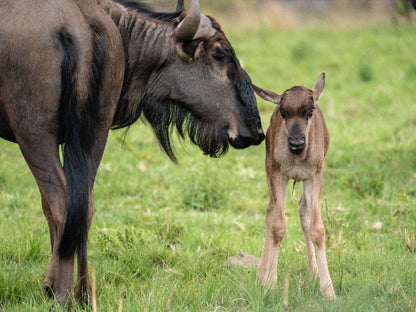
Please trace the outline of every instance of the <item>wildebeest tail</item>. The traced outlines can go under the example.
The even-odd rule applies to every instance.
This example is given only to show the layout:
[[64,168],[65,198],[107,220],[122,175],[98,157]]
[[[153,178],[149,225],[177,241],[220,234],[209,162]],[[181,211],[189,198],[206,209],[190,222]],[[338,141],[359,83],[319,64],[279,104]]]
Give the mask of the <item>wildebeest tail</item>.
[[86,252],[88,227],[88,211],[90,191],[92,189],[97,168],[97,164],[93,156],[97,127],[99,128],[98,109],[103,70],[107,55],[104,43],[100,36],[94,31],[92,42],[93,52],[90,73],[87,98],[83,100],[79,94],[79,83],[77,79],[78,66],[82,66],[79,59],[79,53],[75,39],[69,32],[62,28],[59,35],[64,51],[64,55],[61,66],[60,125],[61,123],[60,133],[63,144],[63,164],[67,187],[67,212],[65,224],[58,251],[60,257],[66,259],[70,258],[77,252],[78,256],[82,256]]

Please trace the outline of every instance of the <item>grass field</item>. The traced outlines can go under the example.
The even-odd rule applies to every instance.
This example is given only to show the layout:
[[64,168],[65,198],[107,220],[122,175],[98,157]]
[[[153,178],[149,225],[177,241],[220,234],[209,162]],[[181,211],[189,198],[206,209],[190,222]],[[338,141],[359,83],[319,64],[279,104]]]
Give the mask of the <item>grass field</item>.
[[[321,299],[318,281],[309,282],[305,248],[296,205],[301,192],[300,184],[290,191],[286,213],[288,228],[279,256],[278,285],[274,290],[266,289],[256,283],[255,270],[228,266],[225,259],[242,251],[260,256],[264,238],[264,213],[268,198],[264,167],[264,144],[241,151],[232,150],[222,159],[209,159],[188,142],[176,142],[179,165],[172,164],[159,148],[149,126],[140,121],[130,129],[123,144],[124,131],[112,132],[99,172],[95,189],[96,212],[89,238],[89,261],[96,269],[98,311],[117,311],[119,298],[123,298],[123,311],[163,311],[168,304],[171,311],[283,311],[283,288],[285,277],[289,279],[289,311],[416,311],[416,44],[414,27],[385,25],[360,29],[261,30],[230,33],[229,37],[242,63],[256,84],[280,92],[296,84],[312,87],[320,72],[326,72],[326,87],[320,101],[332,137],[326,164],[322,207],[327,233],[327,256],[337,298],[333,303]],[[43,295],[41,286],[49,258],[49,236],[36,185],[16,146],[5,141],[0,141],[0,311],[47,311],[52,302]],[[266,130],[274,105],[259,100],[263,125]]]

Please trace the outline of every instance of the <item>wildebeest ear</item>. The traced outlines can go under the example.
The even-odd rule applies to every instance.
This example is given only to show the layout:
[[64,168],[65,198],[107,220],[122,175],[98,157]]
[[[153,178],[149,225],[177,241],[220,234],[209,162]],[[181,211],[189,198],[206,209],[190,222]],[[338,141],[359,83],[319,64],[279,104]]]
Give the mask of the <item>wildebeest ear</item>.
[[318,102],[318,100],[322,93],[323,89],[325,85],[325,73],[321,73],[317,80],[313,89],[313,95],[315,103],[317,100]]
[[193,41],[181,42],[176,45],[176,49],[178,54],[180,58],[187,62],[191,62],[192,61],[198,57],[201,51],[203,43],[202,41],[195,40]]
[[258,96],[263,99],[270,102],[277,104],[279,104],[282,96],[272,91],[261,88],[253,84],[252,85],[253,89]]

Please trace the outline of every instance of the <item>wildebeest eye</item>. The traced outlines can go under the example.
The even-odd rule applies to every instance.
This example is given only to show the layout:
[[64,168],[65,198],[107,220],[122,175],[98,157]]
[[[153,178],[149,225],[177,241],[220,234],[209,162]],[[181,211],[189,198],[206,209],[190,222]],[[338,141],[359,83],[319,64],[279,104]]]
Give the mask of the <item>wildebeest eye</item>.
[[214,54],[213,56],[217,59],[221,60],[222,59],[226,56],[226,51],[222,49],[219,47],[218,46],[215,50]]

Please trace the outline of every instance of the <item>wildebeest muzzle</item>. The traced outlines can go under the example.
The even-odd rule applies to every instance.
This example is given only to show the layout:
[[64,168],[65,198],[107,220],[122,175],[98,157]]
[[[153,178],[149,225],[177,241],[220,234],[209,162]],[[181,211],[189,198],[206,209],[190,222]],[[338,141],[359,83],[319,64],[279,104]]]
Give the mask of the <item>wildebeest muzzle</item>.
[[248,126],[249,131],[245,129],[239,133],[239,135],[235,138],[230,138],[230,143],[234,148],[241,149],[245,148],[252,145],[258,145],[265,139],[265,135],[261,125],[260,119],[256,119],[256,121],[252,118],[248,123],[246,118],[246,123]]

